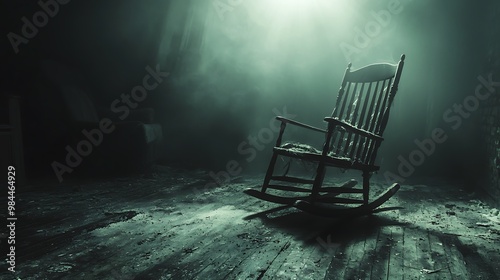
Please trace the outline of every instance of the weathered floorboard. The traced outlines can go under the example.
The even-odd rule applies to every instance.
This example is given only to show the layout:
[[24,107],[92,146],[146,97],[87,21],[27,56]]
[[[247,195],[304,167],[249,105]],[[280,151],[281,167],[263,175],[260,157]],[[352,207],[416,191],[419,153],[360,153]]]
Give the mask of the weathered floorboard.
[[[368,217],[337,220],[314,217],[289,207],[281,207],[241,194],[245,188],[258,186],[262,178],[242,178],[230,184],[209,188],[210,176],[202,172],[190,172],[167,169],[157,171],[147,176],[133,176],[116,179],[98,179],[67,186],[42,186],[44,191],[35,187],[18,194],[20,212],[17,238],[19,249],[15,275],[7,271],[5,262],[0,264],[0,279],[197,279],[443,279],[500,279],[500,225],[484,219],[492,208],[478,202],[480,198],[468,196],[454,186],[404,186],[390,201],[390,206],[401,206],[405,209],[378,213]],[[383,184],[374,184],[373,194],[383,190]]]

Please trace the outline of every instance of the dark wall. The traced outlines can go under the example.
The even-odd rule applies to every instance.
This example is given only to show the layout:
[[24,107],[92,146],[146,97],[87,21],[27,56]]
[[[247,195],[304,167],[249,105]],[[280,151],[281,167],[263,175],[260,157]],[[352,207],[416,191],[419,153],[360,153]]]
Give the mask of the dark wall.
[[[35,35],[25,43],[18,45],[18,54],[7,40],[3,41],[9,59],[7,65],[13,67],[17,71],[8,71],[12,68],[6,68],[6,73],[19,76],[30,71],[26,68],[35,68],[39,59],[49,58],[61,61],[77,69],[105,95],[112,96],[117,92],[132,86],[136,79],[143,75],[145,65],[155,63],[166,11],[170,1],[148,1],[150,5],[142,4],[135,1],[82,1],[74,0],[64,4],[58,4],[58,10],[42,27],[38,27]],[[7,7],[2,12],[7,13],[8,23],[5,27],[5,33],[12,32],[22,36],[23,16],[32,22],[35,14],[44,9],[35,1],[8,1]],[[10,81],[19,83],[19,78]],[[52,1],[45,1],[51,3],[59,3]]]
[[387,132],[387,140],[382,149],[382,156],[389,161],[382,167],[388,171],[397,173],[401,160],[393,160],[400,155],[408,161],[412,152],[421,150],[415,142],[421,142],[431,138],[435,129],[443,130],[447,137],[445,143],[436,143],[432,153],[426,154],[423,164],[413,164],[414,172],[404,180],[428,176],[444,176],[455,179],[465,186],[475,186],[483,157],[480,146],[480,115],[476,112],[467,113],[467,117],[462,117],[454,110],[456,105],[463,106],[464,99],[473,94],[478,81],[477,77],[484,73],[484,56],[487,51],[485,45],[489,35],[486,31],[489,27],[485,16],[494,4],[488,0],[479,4],[463,1],[411,1],[412,9],[406,16],[400,32],[406,39],[404,49],[408,50],[408,58],[402,81],[402,87],[396,100],[393,114]]
[[[481,147],[485,151],[484,166],[483,172],[480,172],[482,179],[478,181],[494,198],[500,206],[500,84],[496,83],[487,99],[482,103],[480,112],[481,118],[481,134],[482,138]],[[487,49],[484,59],[484,76],[492,75],[492,80],[496,82],[500,80],[500,38],[498,35],[500,31],[500,4],[496,3],[485,16],[487,19],[487,25],[488,39],[485,45]]]
[[[149,5],[135,1],[84,1],[78,0],[62,1],[2,1],[2,33],[6,35],[2,41],[2,94],[9,93],[23,96],[23,115],[26,162],[32,175],[54,174],[49,164],[55,160],[59,160],[66,154],[65,146],[71,143],[71,130],[67,108],[57,87],[42,72],[40,65],[42,60],[55,60],[71,69],[73,74],[83,77],[80,87],[84,88],[100,109],[109,111],[111,103],[123,93],[130,93],[131,89],[142,82],[148,65],[154,69],[157,62],[157,52],[162,39],[166,12],[169,8],[170,1],[147,1]],[[155,107],[158,98],[153,93],[139,105],[145,107]],[[45,13],[46,20],[40,15]],[[48,3],[46,7],[39,3]]]

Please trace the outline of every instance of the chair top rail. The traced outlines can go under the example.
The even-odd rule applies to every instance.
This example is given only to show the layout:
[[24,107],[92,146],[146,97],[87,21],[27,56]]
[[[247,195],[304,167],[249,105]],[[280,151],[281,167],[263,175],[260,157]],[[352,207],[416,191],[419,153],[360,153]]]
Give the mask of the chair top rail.
[[356,83],[367,83],[379,81],[392,78],[396,75],[398,64],[378,63],[380,64],[372,64],[356,70],[349,72],[346,78],[346,81]]

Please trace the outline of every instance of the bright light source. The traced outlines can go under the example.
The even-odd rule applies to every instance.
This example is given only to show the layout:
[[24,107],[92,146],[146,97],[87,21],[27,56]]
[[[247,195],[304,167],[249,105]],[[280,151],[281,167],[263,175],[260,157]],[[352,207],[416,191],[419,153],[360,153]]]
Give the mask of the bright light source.
[[[353,21],[358,10],[357,1],[347,0],[251,0],[247,1],[228,1],[242,4],[223,11],[223,21],[215,11],[216,17],[207,28],[205,46],[207,57],[211,57],[219,63],[232,63],[230,67],[253,74],[258,73],[267,78],[283,76],[285,71],[290,75],[298,75],[307,79],[307,75],[311,75],[318,72],[318,66],[331,59],[335,52],[339,52],[339,44],[351,37]],[[208,72],[210,65],[207,60],[205,66]]]
[[347,19],[352,16],[352,9],[354,5],[349,0],[255,0],[246,2],[248,11],[252,15],[251,17],[262,23],[266,23],[267,26],[284,25],[290,27],[294,25],[306,26],[318,23],[330,25],[326,28],[333,29],[339,28],[345,24]]
[[266,1],[267,4],[269,9],[277,14],[282,14],[299,12],[303,12],[315,6],[317,1],[315,0],[270,0]]
[[277,22],[283,22],[291,20],[299,20],[304,19],[311,16],[315,11],[318,6],[318,2],[323,0],[263,0],[259,1],[255,1],[250,5],[256,7],[265,15],[272,21]]

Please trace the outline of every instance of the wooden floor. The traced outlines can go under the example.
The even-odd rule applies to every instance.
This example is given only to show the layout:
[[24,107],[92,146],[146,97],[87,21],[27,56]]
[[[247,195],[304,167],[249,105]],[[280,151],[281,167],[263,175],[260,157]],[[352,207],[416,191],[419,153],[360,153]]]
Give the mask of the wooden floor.
[[[273,204],[257,200],[241,193],[247,187],[257,187],[261,182],[262,176],[237,178],[227,185],[213,189],[204,188],[212,179],[204,172],[188,172],[159,167],[147,175],[95,180],[82,183],[68,182],[57,186],[42,184],[31,186],[31,191],[17,193],[18,215],[16,230],[16,273],[8,272],[5,262],[1,264],[0,279],[348,279],[500,279],[500,227],[498,212],[491,208],[474,195],[442,182],[434,182],[427,185],[402,185],[401,189],[385,206],[402,208],[398,210],[381,212],[368,217],[348,220],[335,220],[314,217],[291,208],[278,208]],[[383,184],[374,184],[373,194],[383,190]],[[6,240],[3,234],[2,247],[5,251]]]

